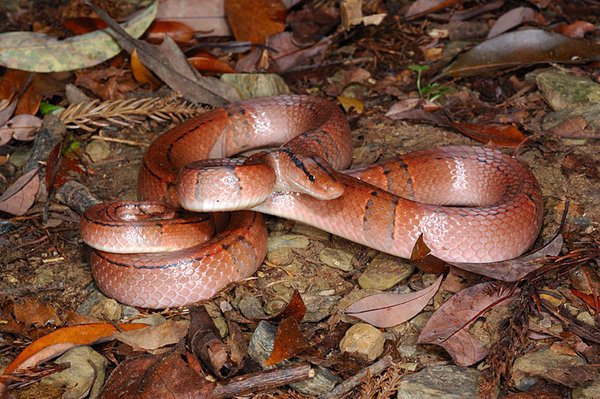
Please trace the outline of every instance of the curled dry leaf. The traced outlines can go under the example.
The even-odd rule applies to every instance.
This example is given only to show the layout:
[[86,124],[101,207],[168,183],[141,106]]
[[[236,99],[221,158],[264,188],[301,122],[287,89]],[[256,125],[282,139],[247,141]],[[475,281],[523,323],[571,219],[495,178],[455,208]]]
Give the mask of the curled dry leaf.
[[552,32],[536,29],[531,29],[507,33],[485,41],[462,55],[444,70],[442,74],[454,77],[462,77],[483,74],[506,68],[519,67],[542,63],[554,62],[573,63],[586,61],[600,56],[600,44],[582,40],[574,39]]
[[529,7],[517,7],[501,16],[495,23],[488,34],[487,38],[490,39],[510,30],[524,23],[532,23],[538,25],[544,25],[548,24],[542,14]]
[[511,284],[492,282],[478,284],[463,290],[453,296],[440,307],[429,319],[421,332],[418,342],[422,344],[434,344],[444,347],[459,366],[468,366],[477,362],[487,355],[487,350],[481,342],[468,331],[468,327],[487,310],[512,298],[516,292],[515,286]]
[[162,84],[158,78],[150,71],[146,68],[140,60],[137,54],[137,49],[134,49],[131,55],[131,67],[132,73],[134,77],[137,82],[150,85],[151,89],[154,90],[158,89]]
[[227,63],[215,57],[208,53],[203,52],[197,53],[187,59],[193,67],[197,70],[201,72],[226,73],[235,73],[235,69],[234,69]]
[[13,138],[20,141],[30,141],[34,139],[38,129],[41,127],[42,121],[41,119],[35,116],[27,114],[20,114],[22,115],[17,115],[10,119],[4,126],[0,127],[0,138],[8,134]]
[[465,135],[480,142],[489,143],[502,147],[514,148],[522,144],[527,138],[516,126],[512,125],[486,124],[481,124],[457,122],[451,122],[450,125]]
[[563,242],[562,235],[557,234],[549,243],[538,249],[530,253],[514,259],[504,261],[487,263],[449,263],[452,265],[464,270],[494,278],[495,279],[507,282],[514,282],[520,280],[528,274],[541,267],[543,263],[537,261],[548,256],[557,256],[560,252]]
[[194,41],[195,31],[189,26],[184,23],[179,21],[155,20],[146,32],[145,38],[148,42],[160,44],[164,40],[165,36],[168,36],[177,43],[185,44]]
[[118,331],[113,334],[113,337],[131,346],[135,351],[146,351],[152,353],[157,353],[166,346],[177,344],[181,339],[187,335],[189,325],[189,321],[185,320],[174,321],[168,320],[163,323],[156,326],[151,326],[142,330],[125,331],[121,332]]
[[564,24],[560,25],[555,28],[556,32],[572,38],[580,39],[584,37],[586,33],[593,32],[596,30],[596,26],[590,22],[578,20],[568,25]]
[[26,213],[33,204],[40,186],[39,170],[37,168],[30,171],[15,181],[0,197],[0,211],[6,212],[15,215],[22,215]]
[[385,328],[395,326],[409,320],[420,312],[428,303],[438,290],[444,276],[440,276],[432,285],[421,290],[414,292],[401,294],[385,293],[373,295],[362,299],[349,306],[344,313],[358,318],[377,327]]
[[[72,37],[64,40],[60,40],[42,33],[34,32],[11,32],[0,34],[0,65],[16,69],[37,72],[50,72],[69,71],[94,66],[111,58],[120,52],[121,48],[107,31],[103,30]],[[158,2],[157,0],[146,9],[139,13],[123,24],[123,28],[134,37],[139,37],[150,25],[156,14]]]

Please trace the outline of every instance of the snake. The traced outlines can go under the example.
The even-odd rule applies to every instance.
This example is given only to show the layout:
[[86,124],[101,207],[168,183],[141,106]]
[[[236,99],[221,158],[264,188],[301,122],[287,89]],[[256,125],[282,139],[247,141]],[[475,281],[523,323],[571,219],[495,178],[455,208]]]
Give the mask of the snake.
[[487,146],[446,146],[411,152],[370,166],[349,170],[353,152],[350,126],[342,110],[329,100],[310,95],[286,95],[245,100],[207,111],[163,133],[150,145],[143,159],[138,178],[138,201],[100,203],[88,209],[82,217],[80,230],[84,242],[91,247],[91,270],[97,286],[107,295],[125,304],[147,308],[178,307],[209,299],[230,285],[251,277],[265,259],[268,233],[263,214],[295,220],[397,257],[410,258],[413,248],[420,237],[434,256],[448,262],[486,263],[516,258],[533,246],[541,228],[543,212],[541,190],[536,178],[524,163],[512,156]]

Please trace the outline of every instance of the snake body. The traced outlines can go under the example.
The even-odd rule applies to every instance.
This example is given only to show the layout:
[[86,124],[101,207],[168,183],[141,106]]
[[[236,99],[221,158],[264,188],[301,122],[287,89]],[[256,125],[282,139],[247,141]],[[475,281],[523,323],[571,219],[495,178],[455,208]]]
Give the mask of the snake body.
[[[89,209],[82,218],[81,230],[84,241],[92,247],[92,271],[97,284],[106,294],[126,304],[151,308],[180,306],[210,298],[230,283],[239,281],[253,274],[265,257],[267,233],[261,213],[293,219],[393,255],[408,258],[420,235],[436,257],[452,262],[491,262],[517,257],[531,247],[541,229],[542,199],[538,183],[526,166],[514,158],[490,148],[452,146],[410,153],[374,166],[343,172],[351,164],[352,150],[349,126],[342,112],[329,101],[310,96],[282,96],[244,101],[204,113],[166,132],[150,146],[144,158],[138,181],[138,192],[142,202],[122,202],[98,205]],[[187,214],[176,211],[181,206],[189,210],[217,212],[217,234],[210,238],[216,226],[204,214]],[[243,152],[269,147],[244,159],[224,159]],[[221,211],[241,210],[225,216]]]

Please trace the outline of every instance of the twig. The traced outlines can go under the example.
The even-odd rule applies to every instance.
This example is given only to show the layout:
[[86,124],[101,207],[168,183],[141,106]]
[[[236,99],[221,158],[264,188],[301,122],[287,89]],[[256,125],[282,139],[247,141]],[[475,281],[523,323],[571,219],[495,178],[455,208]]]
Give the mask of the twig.
[[269,390],[277,387],[304,380],[314,377],[314,372],[309,365],[301,365],[303,364],[280,368],[244,375],[234,379],[227,383],[222,385],[217,385],[213,390],[211,398],[216,399],[239,396],[260,391]]
[[130,140],[124,139],[115,138],[97,135],[91,136],[91,139],[100,140],[102,140],[108,142],[112,142],[129,145],[134,146],[146,147],[150,144]]
[[363,369],[358,373],[339,384],[330,392],[319,396],[319,399],[334,399],[342,396],[361,384],[363,378],[368,374],[374,376],[379,374],[393,364],[391,355],[387,355],[377,362]]

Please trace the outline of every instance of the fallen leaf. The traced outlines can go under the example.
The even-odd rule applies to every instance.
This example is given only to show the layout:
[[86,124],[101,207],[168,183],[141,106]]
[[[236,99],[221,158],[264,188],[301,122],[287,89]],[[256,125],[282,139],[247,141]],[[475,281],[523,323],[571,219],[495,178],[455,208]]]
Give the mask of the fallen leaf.
[[136,48],[131,54],[131,67],[132,73],[136,81],[141,83],[150,85],[151,90],[155,90],[159,88],[162,84],[158,78],[142,64],[138,57]]
[[141,62],[149,69],[153,71],[159,78],[174,90],[180,92],[184,97],[193,102],[219,106],[229,102],[239,100],[239,94],[230,86],[217,79],[202,76],[192,68],[183,54],[173,40],[167,36],[161,45],[157,47],[143,41],[136,40],[130,36],[104,11],[95,5],[91,5],[95,12],[113,29],[116,41],[126,50],[131,53],[136,48]]
[[215,57],[208,53],[202,52],[195,54],[187,59],[193,67],[197,70],[201,72],[224,73],[235,73],[236,71],[227,63]]
[[542,14],[529,7],[517,7],[502,15],[494,24],[488,34],[487,39],[495,37],[516,27],[525,23],[531,23],[537,25],[544,25],[548,24]]
[[423,235],[420,235],[415,243],[412,250],[410,259],[418,268],[420,270],[426,273],[431,273],[439,275],[444,273],[447,271],[448,267],[446,262],[432,255],[430,248],[426,244],[423,238]]
[[282,32],[285,28],[286,10],[284,4],[279,0],[225,0],[224,5],[225,15],[236,40],[241,41],[247,41],[257,44],[264,44],[269,36]]
[[267,319],[273,321],[282,321],[288,318],[294,318],[299,324],[304,317],[306,313],[306,307],[302,298],[298,291],[294,289],[291,299],[283,310],[277,314]]
[[13,138],[20,141],[29,141],[33,140],[42,123],[41,119],[32,115],[24,114],[13,116],[4,126],[0,127],[0,136],[8,134]]
[[151,43],[160,44],[164,40],[165,36],[169,36],[174,41],[179,44],[185,44],[194,41],[195,31],[189,26],[182,22],[178,21],[155,20],[148,29],[145,35],[145,40]]
[[6,190],[0,197],[0,211],[6,212],[15,215],[22,215],[26,213],[33,204],[38,191],[40,187],[39,171],[37,168],[30,171],[18,179],[10,186]]
[[113,337],[120,341],[129,345],[136,351],[144,351],[155,354],[160,352],[159,350],[165,347],[179,343],[187,334],[189,325],[189,321],[185,320],[174,321],[168,320],[163,323],[140,330],[117,332],[113,333]]
[[421,290],[414,292],[399,294],[385,293],[369,296],[354,303],[345,310],[345,314],[358,318],[377,327],[386,328],[395,326],[409,320],[420,312],[428,303],[438,290],[444,276],[440,276],[432,285]]
[[[0,110],[4,109],[24,92],[32,80],[32,73],[27,71],[23,71],[11,69],[8,68],[0,80]],[[0,119],[0,126],[7,122],[11,115],[8,115],[5,120]]]
[[484,143],[492,143],[496,146],[513,148],[523,144],[523,143],[527,138],[516,126],[512,125],[486,124],[481,124],[458,122],[451,122],[450,125],[465,135],[471,138]]
[[569,37],[577,39],[580,39],[584,37],[586,33],[593,32],[596,30],[596,26],[590,22],[578,20],[568,25],[564,24],[559,25],[555,29],[556,32]]
[[186,359],[190,359],[183,350],[179,349],[161,356],[145,355],[126,360],[120,363],[111,374],[100,395],[100,399],[131,399],[135,398],[142,399],[165,398],[188,398],[207,399],[212,398],[211,394],[214,384],[205,379],[203,375],[197,373]]
[[417,105],[421,104],[421,99],[416,97],[412,97],[414,98],[409,98],[403,99],[393,104],[390,108],[385,115],[386,116],[392,119],[396,119],[394,115],[400,114],[415,109]]
[[364,112],[364,105],[359,99],[346,96],[337,96],[337,99],[342,106],[345,112],[349,112],[353,110],[357,113],[360,114]]
[[572,63],[583,62],[600,56],[600,44],[571,38],[555,33],[537,29],[531,29],[507,33],[483,42],[459,57],[441,73],[454,77],[462,77],[483,74],[506,68],[527,66],[535,64],[553,62]]
[[600,312],[599,299],[598,295],[586,294],[580,291],[575,289],[571,289],[571,293],[586,303],[589,307],[593,308],[596,312]]
[[71,18],[66,18],[61,22],[62,26],[68,30],[75,35],[80,35],[84,34],[98,30],[105,29],[107,26],[105,22],[100,18],[88,17],[69,17]]
[[416,0],[408,9],[405,14],[406,19],[412,19],[420,17],[434,12],[457,4],[461,1],[458,0]]
[[51,324],[56,325],[61,325],[61,319],[58,315],[55,307],[49,304],[41,302],[35,299],[28,299],[23,302],[14,304],[13,311],[15,318],[18,322],[24,323],[27,328],[32,326],[41,327]]
[[207,0],[188,0],[184,1],[178,0],[160,0],[160,6],[155,20],[160,21],[164,20],[172,22],[180,22],[184,23],[194,30],[196,36],[231,36],[231,32],[224,16],[223,6],[223,1]]
[[77,346],[86,345],[90,345],[106,341],[112,339],[111,335],[119,329],[124,330],[130,330],[148,327],[144,324],[121,324],[117,326],[106,323],[95,323],[82,325],[64,327],[57,330],[34,341],[25,348],[5,369],[3,373],[0,377],[0,398],[5,391],[8,380],[7,376],[16,371],[33,367],[43,362],[58,356],[70,349]]
[[[120,47],[106,30],[102,30],[60,40],[42,33],[34,32],[11,32],[0,34],[0,65],[16,69],[37,72],[47,72],[68,71],[85,68],[96,65],[113,57],[121,51]],[[155,1],[146,9],[139,13],[123,24],[124,29],[135,38],[141,36],[151,23],[156,13],[158,1]]]
[[558,233],[549,243],[534,251],[518,258],[504,261],[487,263],[448,263],[454,266],[464,270],[494,278],[495,279],[507,282],[513,282],[518,281],[530,273],[538,269],[543,265],[539,260],[549,256],[557,256],[560,252],[563,242],[562,236]]
[[288,359],[297,355],[306,349],[310,347],[310,343],[302,333],[299,327],[299,323],[295,317],[288,317],[280,323],[276,331],[272,351],[268,358],[263,361],[263,366],[272,366],[284,360]]
[[513,284],[493,282],[485,282],[465,289],[454,295],[448,300],[432,315],[423,328],[417,343],[438,345],[445,348],[457,365],[462,366],[472,365],[487,355],[487,348],[468,331],[468,326],[489,309],[512,298],[516,291]]

